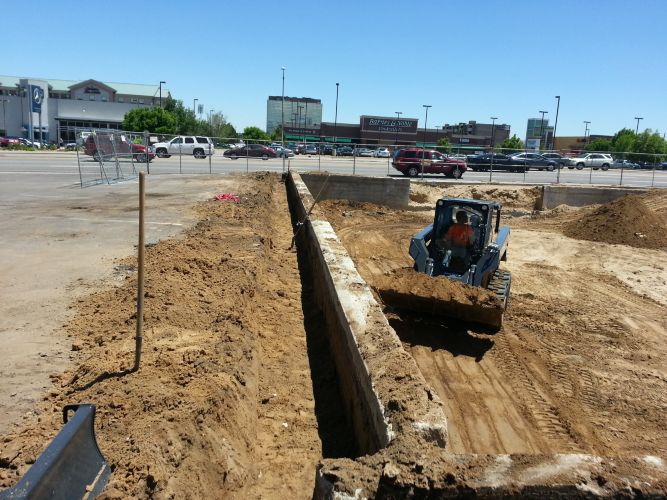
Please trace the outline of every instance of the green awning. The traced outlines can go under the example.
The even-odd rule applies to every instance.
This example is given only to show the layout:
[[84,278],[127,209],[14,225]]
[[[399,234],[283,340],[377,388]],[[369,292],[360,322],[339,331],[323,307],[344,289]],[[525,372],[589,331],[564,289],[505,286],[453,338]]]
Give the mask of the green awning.
[[435,143],[426,143],[424,146],[424,143],[418,142],[415,143],[416,147],[417,147],[435,148],[439,146]]
[[325,137],[324,140],[324,142],[328,142],[345,143],[351,143],[352,141],[352,139],[347,138],[343,138],[339,137],[335,139],[335,142],[333,137]]
[[301,141],[305,140],[308,141],[312,141],[319,142],[322,138],[319,136],[306,135],[305,137],[302,135],[286,134],[284,139],[288,139]]

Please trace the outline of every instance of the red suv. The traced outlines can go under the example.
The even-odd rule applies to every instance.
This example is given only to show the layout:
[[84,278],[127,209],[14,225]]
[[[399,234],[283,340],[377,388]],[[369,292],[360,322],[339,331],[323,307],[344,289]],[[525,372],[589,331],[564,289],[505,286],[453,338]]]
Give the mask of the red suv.
[[448,177],[459,179],[467,169],[466,162],[460,159],[448,158],[446,155],[435,150],[425,150],[417,148],[401,149],[395,155],[392,163],[393,167],[404,175],[411,177],[416,177],[422,173],[422,168],[424,174],[443,174]]
[[124,134],[119,134],[105,135],[100,134],[97,143],[92,135],[88,136],[84,143],[84,151],[86,155],[93,156],[95,161],[116,155],[122,157],[129,157],[131,151],[135,161],[143,163],[147,161],[152,161],[155,157],[155,153],[149,149],[147,156],[146,151],[146,147],[141,144],[129,143]]

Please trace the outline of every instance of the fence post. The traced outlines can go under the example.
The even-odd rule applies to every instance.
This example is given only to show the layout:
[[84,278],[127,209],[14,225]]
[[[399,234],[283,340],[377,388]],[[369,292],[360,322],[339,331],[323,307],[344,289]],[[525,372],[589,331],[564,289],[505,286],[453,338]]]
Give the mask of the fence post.
[[[209,164],[209,174],[213,173],[212,172],[212,167],[211,162],[212,158],[211,147],[211,143],[209,142],[208,146],[209,152],[208,156]],[[210,142],[210,137],[209,140]]]
[[144,213],[145,187],[145,172],[139,172],[139,208],[138,263],[137,303],[136,320],[135,351],[135,361],[132,371],[137,371],[140,365],[142,345],[143,317],[144,291]]
[[150,174],[150,150],[149,139],[149,135],[148,131],[145,131],[144,134],[145,155],[146,163],[146,168],[147,174]]
[[622,164],[620,176],[619,186],[622,186],[623,177],[624,169],[624,164]]
[[182,174],[182,145],[183,144],[179,143],[179,174]]
[[357,147],[353,148],[353,175],[356,175],[356,148]]

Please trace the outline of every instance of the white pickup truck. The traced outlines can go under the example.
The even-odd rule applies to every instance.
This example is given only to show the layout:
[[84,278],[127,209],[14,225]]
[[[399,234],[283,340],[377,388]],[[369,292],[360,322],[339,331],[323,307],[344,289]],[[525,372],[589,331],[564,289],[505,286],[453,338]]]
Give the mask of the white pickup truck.
[[153,145],[156,155],[161,158],[167,158],[173,155],[192,155],[196,158],[202,159],[214,154],[215,149],[213,143],[210,138],[199,136],[177,136],[169,141],[157,143]]

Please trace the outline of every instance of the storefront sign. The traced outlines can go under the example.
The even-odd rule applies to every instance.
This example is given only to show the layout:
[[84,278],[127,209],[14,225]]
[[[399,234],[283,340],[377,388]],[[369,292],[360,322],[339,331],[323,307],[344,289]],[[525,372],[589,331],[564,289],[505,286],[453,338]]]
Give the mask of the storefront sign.
[[35,85],[30,85],[31,99],[31,108],[33,112],[41,113],[41,107],[44,97],[44,93],[43,89],[39,86]]
[[320,134],[320,128],[309,128],[285,127],[285,133],[294,135],[319,136]]
[[369,116],[361,116],[361,132],[377,132],[391,134],[417,134],[418,120],[407,118],[405,119],[399,118],[377,117]]

